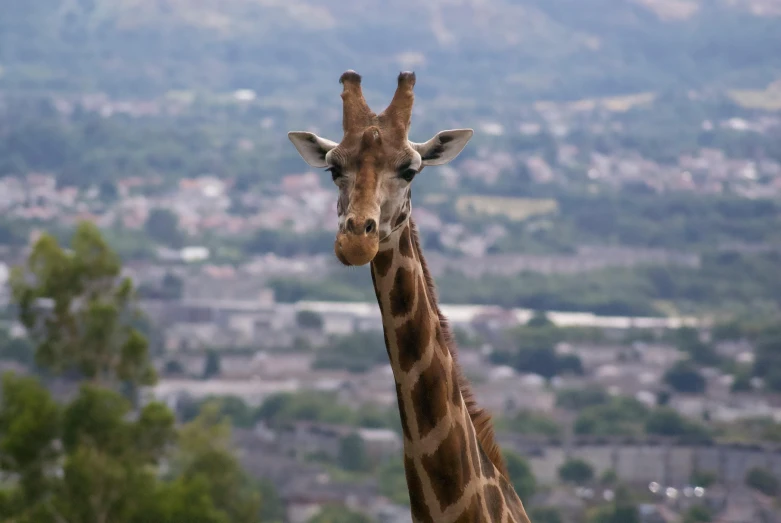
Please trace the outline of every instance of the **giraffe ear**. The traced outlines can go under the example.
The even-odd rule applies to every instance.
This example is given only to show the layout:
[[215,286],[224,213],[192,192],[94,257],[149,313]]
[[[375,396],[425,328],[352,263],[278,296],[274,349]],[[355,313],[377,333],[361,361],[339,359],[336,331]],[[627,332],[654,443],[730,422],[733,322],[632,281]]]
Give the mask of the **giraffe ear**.
[[473,135],[473,129],[457,129],[441,131],[425,143],[418,143],[410,142],[411,147],[417,151],[421,156],[422,162],[422,166],[432,166],[445,164],[456,158],[464,148]]
[[337,143],[320,137],[310,132],[289,132],[288,137],[304,160],[311,166],[317,168],[327,167],[326,154],[338,145]]

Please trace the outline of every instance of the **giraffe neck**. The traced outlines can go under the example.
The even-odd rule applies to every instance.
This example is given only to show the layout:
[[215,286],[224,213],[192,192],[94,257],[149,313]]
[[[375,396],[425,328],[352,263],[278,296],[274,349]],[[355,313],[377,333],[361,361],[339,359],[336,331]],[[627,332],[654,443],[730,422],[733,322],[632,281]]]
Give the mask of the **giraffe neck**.
[[393,371],[404,438],[404,463],[413,519],[417,522],[494,521],[529,522],[519,516],[512,516],[514,509],[508,508],[508,496],[518,499],[508,481],[488,457],[478,441],[478,434],[463,395],[458,365],[448,345],[436,302],[427,281],[428,274],[416,240],[414,225],[411,221],[405,226],[401,227],[380,245],[380,250],[371,265],[372,278],[382,317],[386,346]]

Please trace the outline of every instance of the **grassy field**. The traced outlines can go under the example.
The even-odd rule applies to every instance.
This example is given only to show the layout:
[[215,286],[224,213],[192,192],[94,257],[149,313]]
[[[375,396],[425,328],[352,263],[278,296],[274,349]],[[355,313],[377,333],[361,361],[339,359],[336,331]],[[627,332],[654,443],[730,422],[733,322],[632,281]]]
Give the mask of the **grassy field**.
[[729,91],[729,95],[735,102],[744,107],[750,109],[756,109],[773,111],[777,111],[781,110],[781,79],[769,85],[765,90],[735,90]]
[[541,101],[534,104],[535,109],[539,111],[543,111],[555,109],[563,109],[575,112],[589,112],[599,107],[614,112],[625,112],[634,107],[640,105],[646,105],[651,103],[655,100],[657,95],[651,91],[617,96],[598,98],[588,98],[575,101],[562,103],[558,102]]
[[456,208],[460,215],[481,214],[496,216],[500,215],[514,221],[523,221],[533,216],[549,214],[558,211],[558,204],[556,200],[550,199],[541,199],[519,198],[484,196],[461,196],[456,203]]

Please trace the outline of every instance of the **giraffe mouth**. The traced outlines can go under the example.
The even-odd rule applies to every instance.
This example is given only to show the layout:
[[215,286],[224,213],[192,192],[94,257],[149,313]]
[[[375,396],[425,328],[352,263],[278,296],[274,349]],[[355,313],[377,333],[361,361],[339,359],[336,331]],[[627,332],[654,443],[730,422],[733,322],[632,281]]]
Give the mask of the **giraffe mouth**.
[[336,238],[334,246],[334,251],[337,258],[341,263],[347,266],[360,266],[365,265],[372,261],[378,252],[379,247],[378,234],[364,235],[356,235],[348,233],[339,233]]

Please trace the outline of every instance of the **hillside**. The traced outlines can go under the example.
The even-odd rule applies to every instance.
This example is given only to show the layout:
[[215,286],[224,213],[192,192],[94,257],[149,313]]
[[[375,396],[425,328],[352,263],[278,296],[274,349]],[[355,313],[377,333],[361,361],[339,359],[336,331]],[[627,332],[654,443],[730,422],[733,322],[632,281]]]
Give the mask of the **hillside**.
[[335,82],[340,72],[351,67],[365,74],[369,97],[373,88],[386,90],[388,78],[399,69],[414,68],[426,77],[418,95],[427,97],[446,92],[456,103],[480,103],[480,96],[502,104],[533,99],[571,99],[674,88],[762,88],[781,76],[781,9],[771,0],[435,0],[422,3],[410,0],[394,1],[392,10],[381,0],[330,2],[315,0],[41,0],[6,0],[0,20],[0,89],[8,91],[102,91],[121,97],[150,97],[172,89],[195,89],[218,92],[248,87],[266,95],[309,96],[302,102],[311,104],[312,83]]

